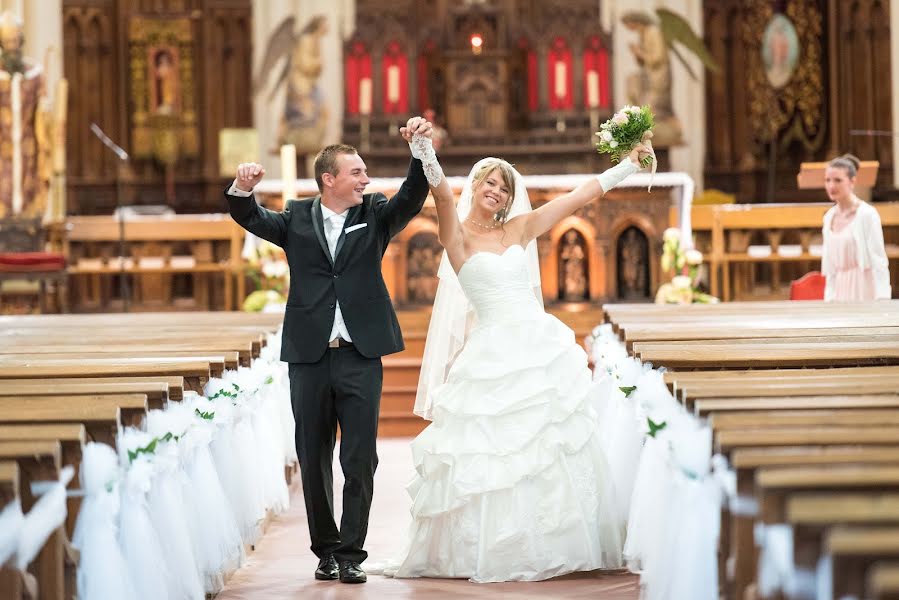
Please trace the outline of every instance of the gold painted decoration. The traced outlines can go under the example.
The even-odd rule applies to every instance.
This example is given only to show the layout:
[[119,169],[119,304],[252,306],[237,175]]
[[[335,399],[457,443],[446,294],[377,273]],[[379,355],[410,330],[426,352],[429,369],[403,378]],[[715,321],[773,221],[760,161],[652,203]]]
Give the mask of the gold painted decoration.
[[195,100],[193,48],[193,34],[190,18],[165,19],[134,17],[129,22],[131,93],[134,108],[132,115],[134,154],[137,158],[154,159],[171,166],[180,157],[197,157],[199,150],[199,138]]
[[823,143],[826,126],[824,111],[824,70],[821,40],[823,33],[823,16],[814,0],[793,0],[787,3],[783,13],[776,12],[769,0],[747,0],[744,11],[743,40],[749,49],[747,71],[750,117],[750,123],[754,139],[762,145],[775,141],[784,149],[794,141],[799,141],[809,153],[818,150]]

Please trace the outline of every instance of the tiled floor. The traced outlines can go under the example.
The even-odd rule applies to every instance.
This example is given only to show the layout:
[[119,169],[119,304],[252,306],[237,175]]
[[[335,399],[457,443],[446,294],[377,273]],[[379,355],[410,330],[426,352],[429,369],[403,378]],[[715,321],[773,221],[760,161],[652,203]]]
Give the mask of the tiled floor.
[[[638,577],[625,572],[576,574],[545,582],[529,583],[474,584],[464,580],[434,579],[392,579],[370,574],[368,584],[356,585],[315,581],[312,575],[317,561],[309,549],[309,540],[300,488],[296,485],[292,491],[292,508],[272,523],[245,566],[235,574],[217,600],[281,600],[307,598],[332,600],[351,599],[374,599],[498,598],[518,600],[533,598],[633,600],[639,598]],[[374,498],[366,547],[373,562],[389,557],[400,551],[408,524],[410,500],[404,488],[412,469],[407,439],[380,439],[379,444],[379,466],[376,477]],[[335,464],[335,502],[339,503],[342,482],[339,466]]]

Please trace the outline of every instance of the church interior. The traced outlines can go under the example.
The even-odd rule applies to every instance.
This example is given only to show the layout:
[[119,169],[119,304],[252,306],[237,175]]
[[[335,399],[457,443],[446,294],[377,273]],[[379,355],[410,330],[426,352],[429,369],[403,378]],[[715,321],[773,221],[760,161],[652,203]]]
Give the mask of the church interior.
[[[369,578],[378,596],[420,598],[521,596],[643,598],[899,598],[899,199],[899,1],[879,0],[0,0],[0,518],[0,598],[301,598],[327,592],[294,566],[313,572],[286,365],[278,355],[291,282],[285,249],[250,234],[231,217],[225,195],[240,163],[260,163],[266,172],[253,197],[270,211],[289,211],[292,200],[317,197],[314,157],[328,144],[351,144],[368,167],[367,193],[397,194],[409,167],[409,147],[399,130],[415,115],[433,124],[432,141],[454,195],[460,197],[473,164],[487,156],[503,158],[519,171],[535,210],[614,166],[609,155],[596,151],[601,131],[625,106],[648,107],[653,113],[652,147],[656,163],[556,223],[536,239],[542,304],[571,330],[589,358],[611,471],[622,500],[623,560],[619,566],[542,581],[479,586],[464,579]],[[370,562],[394,553],[408,522],[409,441],[430,424],[414,410],[443,254],[434,197],[385,247],[380,272],[401,326],[405,350],[384,357],[377,431],[380,457],[368,544]],[[881,270],[868,298],[841,298],[833,265],[843,202],[833,191],[835,171],[848,177],[848,224],[860,269]],[[877,226],[862,233],[862,214]]]

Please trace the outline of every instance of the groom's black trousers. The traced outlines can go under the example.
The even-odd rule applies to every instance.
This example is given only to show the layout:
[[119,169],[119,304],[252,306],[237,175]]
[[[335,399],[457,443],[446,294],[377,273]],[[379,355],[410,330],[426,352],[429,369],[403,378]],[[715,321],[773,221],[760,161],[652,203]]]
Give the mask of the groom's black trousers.
[[[373,478],[378,463],[376,444],[380,398],[383,375],[381,358],[364,358],[353,346],[328,349],[320,360],[314,363],[289,363],[289,372],[292,406],[296,423],[295,440],[299,461],[312,550],[320,558],[333,553],[338,561],[363,562],[367,556],[363,546],[367,531],[373,488]],[[338,423],[341,431],[340,462],[345,478],[341,524],[339,531],[334,521],[332,463]]]

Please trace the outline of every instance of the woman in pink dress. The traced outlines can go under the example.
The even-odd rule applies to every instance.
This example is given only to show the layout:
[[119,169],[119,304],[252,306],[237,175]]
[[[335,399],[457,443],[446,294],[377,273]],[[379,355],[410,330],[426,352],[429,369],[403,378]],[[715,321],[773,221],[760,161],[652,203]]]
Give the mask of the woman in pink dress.
[[836,204],[825,213],[823,221],[823,235],[822,272],[826,278],[824,301],[841,302],[866,301],[878,299],[889,299],[891,295],[888,260],[886,255],[880,217],[876,209],[856,196],[854,192],[859,162],[855,156],[847,154],[830,161],[825,173],[825,188],[829,198]]

